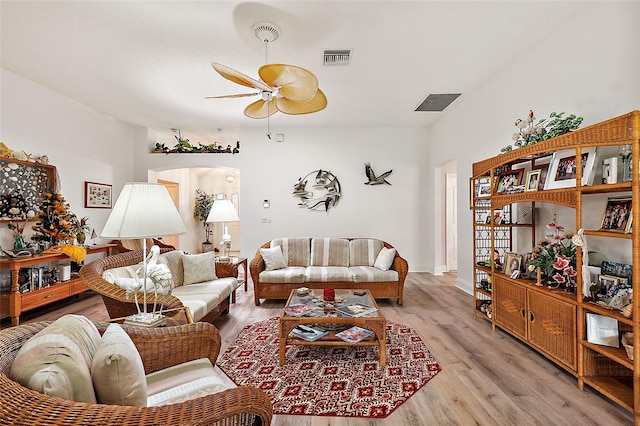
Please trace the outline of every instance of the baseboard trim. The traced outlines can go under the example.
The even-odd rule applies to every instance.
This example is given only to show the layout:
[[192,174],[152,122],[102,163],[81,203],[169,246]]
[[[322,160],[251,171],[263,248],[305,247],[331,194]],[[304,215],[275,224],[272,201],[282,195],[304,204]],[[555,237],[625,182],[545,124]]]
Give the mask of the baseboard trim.
[[473,294],[473,284],[467,281],[466,281],[459,278],[456,281],[456,287],[468,294],[471,295]]

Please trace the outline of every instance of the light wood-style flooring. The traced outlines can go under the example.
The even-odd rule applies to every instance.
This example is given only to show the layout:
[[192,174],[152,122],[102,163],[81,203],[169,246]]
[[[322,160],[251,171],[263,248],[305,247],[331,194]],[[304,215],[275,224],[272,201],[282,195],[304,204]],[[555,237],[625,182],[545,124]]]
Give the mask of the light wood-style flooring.
[[[632,415],[589,388],[581,392],[577,387],[575,378],[511,336],[500,330],[492,331],[489,323],[472,315],[470,296],[455,287],[455,275],[434,276],[427,273],[409,273],[405,288],[404,306],[398,306],[395,302],[382,300],[380,304],[388,320],[408,325],[415,328],[442,367],[442,372],[386,419],[355,419],[330,417],[274,416],[274,425],[317,426],[434,425],[633,425]],[[278,315],[285,301],[270,301],[254,307],[252,289],[246,292],[239,288],[236,304],[231,306],[230,314],[213,322],[221,331],[223,339],[223,351],[245,325]],[[107,318],[106,311],[99,296],[89,292],[21,316],[21,322],[55,319],[66,313],[78,313],[95,320]],[[4,319],[0,326],[8,327]]]

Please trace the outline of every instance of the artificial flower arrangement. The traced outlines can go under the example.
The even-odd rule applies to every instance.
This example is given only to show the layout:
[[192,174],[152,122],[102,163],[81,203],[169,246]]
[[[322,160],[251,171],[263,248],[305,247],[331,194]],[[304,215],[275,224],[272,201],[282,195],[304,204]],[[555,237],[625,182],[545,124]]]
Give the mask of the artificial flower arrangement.
[[[523,119],[519,119],[515,120],[514,124],[517,128],[517,132],[512,135],[512,139],[517,148],[530,145],[559,136],[574,130],[578,129],[583,120],[583,117],[578,117],[574,114],[564,117],[564,112],[559,113],[551,112],[549,119],[540,119],[536,124],[533,110],[530,110],[528,115]],[[501,152],[508,152],[513,150],[513,146],[509,145],[501,149]]]
[[576,288],[576,254],[577,248],[574,237],[575,233],[571,232],[566,232],[563,226],[557,224],[557,218],[555,214],[553,220],[546,226],[550,231],[546,234],[546,239],[540,242],[533,250],[532,255],[527,268],[529,273],[539,268],[545,278],[553,288],[563,288],[570,292],[575,292]]
[[69,206],[62,194],[52,191],[45,192],[40,211],[35,215],[36,224],[32,226],[34,233],[31,240],[38,241],[45,241],[54,244],[67,242],[71,237],[72,229],[74,226],[75,215],[69,211]]

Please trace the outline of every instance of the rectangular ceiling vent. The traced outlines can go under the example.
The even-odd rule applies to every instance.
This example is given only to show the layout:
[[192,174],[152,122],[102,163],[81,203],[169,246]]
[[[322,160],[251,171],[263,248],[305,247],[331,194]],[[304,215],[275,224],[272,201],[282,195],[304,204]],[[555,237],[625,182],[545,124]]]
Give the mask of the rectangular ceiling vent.
[[455,99],[461,95],[460,93],[455,93],[451,94],[429,94],[423,101],[414,111],[432,111],[441,112],[452,103]]
[[351,51],[350,49],[335,49],[331,50],[324,50],[324,56],[323,65],[348,65],[350,61]]

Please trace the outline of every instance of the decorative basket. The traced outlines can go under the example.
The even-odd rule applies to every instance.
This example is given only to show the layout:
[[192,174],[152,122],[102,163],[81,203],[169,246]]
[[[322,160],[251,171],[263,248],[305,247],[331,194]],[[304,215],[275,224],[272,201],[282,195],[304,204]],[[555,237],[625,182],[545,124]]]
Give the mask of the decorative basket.
[[624,333],[623,333],[621,340],[622,344],[623,345],[630,360],[634,360],[633,334],[634,333],[628,332]]

